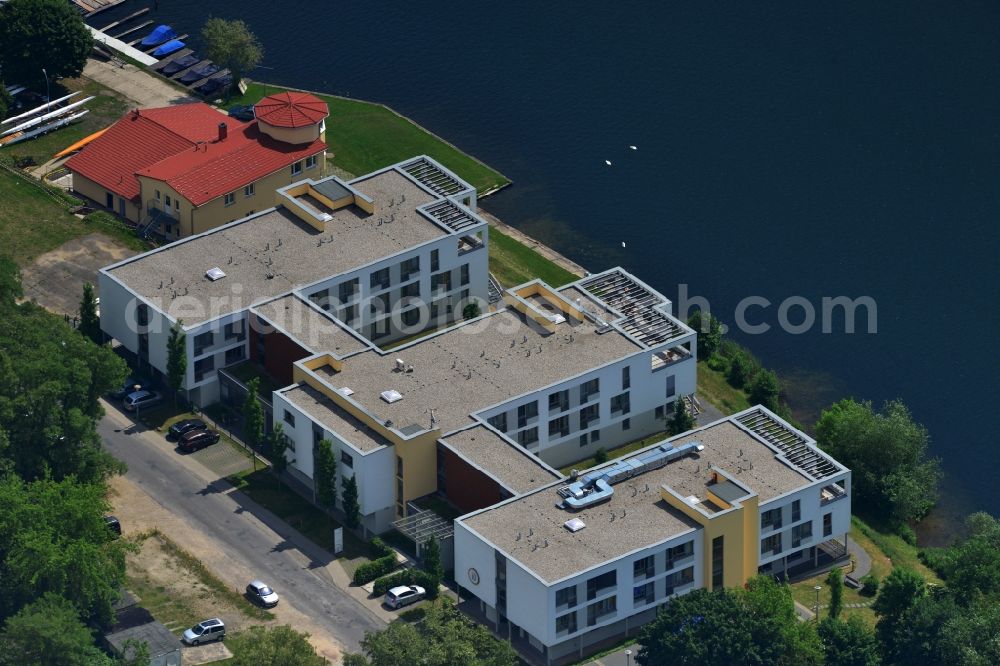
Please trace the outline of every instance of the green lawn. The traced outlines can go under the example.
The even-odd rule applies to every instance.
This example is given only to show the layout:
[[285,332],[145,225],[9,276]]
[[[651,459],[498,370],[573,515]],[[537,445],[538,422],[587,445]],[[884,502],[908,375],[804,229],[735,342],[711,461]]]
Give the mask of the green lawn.
[[495,227],[489,229],[489,270],[506,287],[512,287],[534,279],[539,278],[553,287],[563,286],[580,278],[544,257],[533,249],[526,246],[499,231]]
[[[481,195],[502,187],[510,182],[507,178],[383,105],[327,95],[319,95],[328,105],[331,114],[326,121],[326,140],[336,166],[352,174],[362,175],[417,155],[425,154],[438,161],[474,186]],[[246,94],[227,100],[226,105],[253,104],[265,96],[265,85],[250,82]],[[266,94],[272,94],[286,90],[277,86],[266,85]]]
[[726,380],[724,373],[713,370],[703,361],[699,360],[697,367],[697,393],[700,398],[706,400],[725,414],[729,415],[746,409],[750,407],[747,395],[744,391],[732,387]]

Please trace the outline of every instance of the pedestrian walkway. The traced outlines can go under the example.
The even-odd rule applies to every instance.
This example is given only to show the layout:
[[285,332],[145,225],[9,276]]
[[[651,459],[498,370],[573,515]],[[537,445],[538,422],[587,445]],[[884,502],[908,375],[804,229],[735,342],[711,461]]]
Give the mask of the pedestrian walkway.
[[134,107],[141,108],[160,107],[200,101],[186,92],[149,73],[128,63],[123,67],[91,58],[87,62],[83,72],[84,76],[101,84],[125,97]]

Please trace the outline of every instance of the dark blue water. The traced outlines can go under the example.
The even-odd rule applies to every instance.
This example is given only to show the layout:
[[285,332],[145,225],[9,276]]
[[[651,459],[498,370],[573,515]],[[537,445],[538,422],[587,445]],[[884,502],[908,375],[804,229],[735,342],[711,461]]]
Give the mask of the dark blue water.
[[[941,516],[997,506],[995,427],[998,313],[997,223],[1000,211],[1000,5],[994,2],[817,3],[613,3],[327,2],[304,0],[292,3],[226,0],[210,3],[213,15],[245,19],[266,47],[265,67],[251,73],[259,80],[385,102],[513,178],[514,187],[484,201],[485,208],[595,271],[620,263],[671,297],[684,282],[729,323],[739,299],[760,294],[775,304],[753,317],[776,327],[765,335],[733,334],[788,379],[797,415],[811,423],[821,405],[848,394],[876,401],[901,397],[928,428],[949,475]],[[878,303],[878,334],[785,334],[776,329],[778,302],[799,295],[819,306],[822,296],[872,296]],[[204,1],[162,0],[153,17],[195,34],[206,17]],[[90,21],[98,27],[143,5],[132,0]]]

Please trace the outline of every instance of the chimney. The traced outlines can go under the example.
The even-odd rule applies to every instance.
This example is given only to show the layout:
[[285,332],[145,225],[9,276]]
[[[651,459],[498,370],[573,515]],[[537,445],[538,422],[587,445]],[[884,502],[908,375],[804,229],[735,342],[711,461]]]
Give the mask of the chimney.
[[218,126],[218,140],[223,141],[227,138],[227,134],[228,128],[226,122],[220,122]]

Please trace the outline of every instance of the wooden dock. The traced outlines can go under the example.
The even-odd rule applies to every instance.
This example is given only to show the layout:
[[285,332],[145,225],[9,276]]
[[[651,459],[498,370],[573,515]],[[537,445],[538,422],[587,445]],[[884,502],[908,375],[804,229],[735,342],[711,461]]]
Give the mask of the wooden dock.
[[150,11],[150,8],[146,7],[135,12],[126,17],[107,25],[99,29],[102,32],[106,32],[110,29],[133,19]]
[[152,20],[148,20],[141,23],[134,27],[124,31],[123,32],[112,36],[116,39],[120,39],[125,36],[133,33],[154,23]]
[[123,3],[126,0],[73,0],[73,2],[83,13],[85,17],[90,17],[100,12]]

